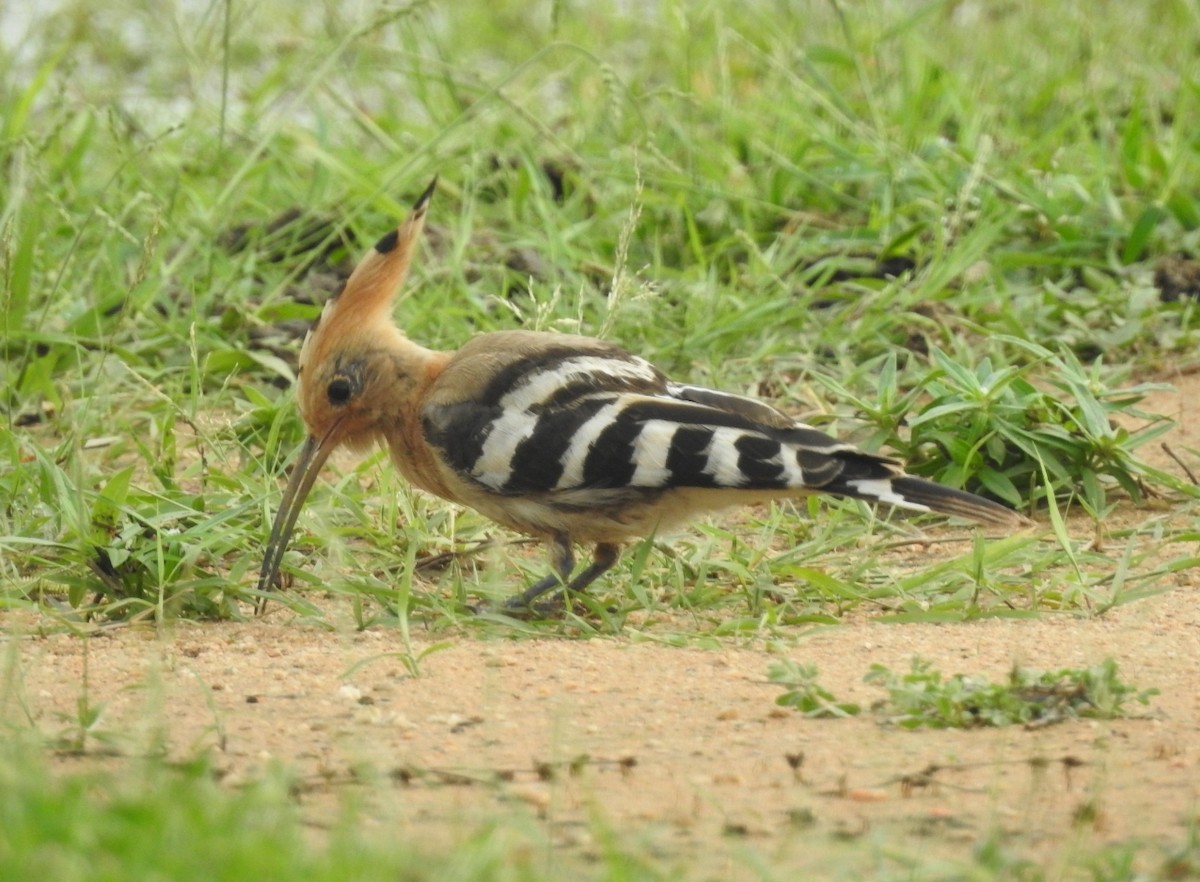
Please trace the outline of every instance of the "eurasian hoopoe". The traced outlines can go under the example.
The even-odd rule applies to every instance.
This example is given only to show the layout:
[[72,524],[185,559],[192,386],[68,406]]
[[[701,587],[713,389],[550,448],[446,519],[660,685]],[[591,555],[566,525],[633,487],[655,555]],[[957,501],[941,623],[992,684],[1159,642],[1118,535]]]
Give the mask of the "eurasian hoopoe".
[[[375,243],[305,337],[299,361],[298,403],[310,434],[302,447],[273,524],[258,585],[260,593],[271,589],[300,509],[329,453],[342,444],[361,450],[379,440],[387,445],[396,468],[416,487],[474,509],[505,526],[548,542],[554,572],[509,601],[510,608],[524,607],[552,588],[584,589],[617,561],[622,543],[679,525],[703,512],[737,504],[823,493],[957,516],[1008,528],[1026,522],[1018,513],[981,497],[906,475],[895,460],[858,450],[753,399],[673,382],[645,360],[599,339],[547,332],[507,331],[480,334],[456,352],[431,351],[409,340],[391,320],[392,301],[408,270],[436,182],[435,178],[401,225]],[[591,564],[575,574],[574,543],[594,545]]]

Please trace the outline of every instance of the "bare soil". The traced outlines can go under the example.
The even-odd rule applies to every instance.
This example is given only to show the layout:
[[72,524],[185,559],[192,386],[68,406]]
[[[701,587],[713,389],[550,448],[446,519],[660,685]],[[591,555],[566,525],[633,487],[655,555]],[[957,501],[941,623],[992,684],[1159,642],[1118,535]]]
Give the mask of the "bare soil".
[[[1200,574],[1188,570],[1163,594],[1095,616],[1059,615],[947,625],[894,625],[865,619],[811,632],[789,647],[678,648],[630,638],[488,640],[456,635],[421,660],[416,678],[404,664],[401,637],[394,629],[354,630],[345,607],[331,606],[326,627],[295,619],[280,607],[264,620],[218,624],[179,623],[165,633],[126,627],[86,640],[59,634],[21,639],[16,677],[28,715],[42,734],[71,733],[82,689],[106,711],[90,743],[131,756],[165,743],[169,755],[185,759],[207,751],[230,785],[252,779],[276,761],[296,770],[301,800],[315,828],[333,816],[346,793],[364,794],[385,829],[432,847],[456,841],[501,816],[555,845],[556,860],[585,861],[604,851],[595,831],[609,829],[623,845],[694,878],[759,878],[756,861],[795,878],[856,877],[833,869],[915,859],[968,863],[983,840],[1052,867],[1115,843],[1138,843],[1151,866],[1187,840],[1200,806],[1200,613],[1195,597]],[[869,705],[882,694],[862,681],[872,662],[903,671],[918,654],[941,669],[1003,680],[1014,664],[1040,669],[1090,666],[1112,656],[1125,682],[1161,690],[1142,717],[1110,722],[1073,721],[1037,729],[898,730],[868,714],[843,720],[811,720],[773,703],[780,690],[766,679],[769,664],[782,656],[819,665],[821,683],[841,699]],[[1200,429],[1194,417],[1200,381],[1174,376],[1180,392],[1159,396],[1150,407],[1181,420],[1170,444],[1195,468]],[[93,754],[58,757],[64,769],[113,760]],[[442,639],[413,633],[415,654]]]

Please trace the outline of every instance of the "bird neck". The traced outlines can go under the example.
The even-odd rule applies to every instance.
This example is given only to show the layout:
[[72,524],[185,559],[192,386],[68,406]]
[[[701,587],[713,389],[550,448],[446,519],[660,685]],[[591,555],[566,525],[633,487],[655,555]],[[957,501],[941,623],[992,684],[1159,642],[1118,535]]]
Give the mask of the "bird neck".
[[374,334],[374,344],[371,348],[376,363],[372,370],[380,380],[377,397],[385,402],[388,413],[406,416],[416,408],[422,396],[447,363],[452,354],[429,349],[414,342],[392,324]]
[[378,363],[372,366],[377,377],[384,381],[379,384],[380,394],[374,399],[379,405],[373,409],[374,433],[386,443],[393,461],[407,480],[421,489],[449,498],[454,498],[442,483],[436,463],[423,435],[420,409],[427,392],[453,356],[452,352],[430,350],[408,339],[399,329],[392,327],[385,343],[376,352]]

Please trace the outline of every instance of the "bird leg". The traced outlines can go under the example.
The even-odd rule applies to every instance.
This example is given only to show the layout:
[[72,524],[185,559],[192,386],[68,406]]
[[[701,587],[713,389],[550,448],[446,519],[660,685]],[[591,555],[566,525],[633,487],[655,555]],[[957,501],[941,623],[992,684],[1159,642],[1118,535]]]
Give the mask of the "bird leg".
[[575,565],[575,559],[569,538],[565,533],[555,533],[550,540],[550,556],[555,572],[535,583],[523,592],[508,599],[504,604],[505,610],[515,610],[528,609],[534,601],[552,589],[568,586],[571,574]]
[[618,561],[620,554],[620,546],[612,543],[600,543],[595,546],[591,563],[581,573],[571,580],[567,587],[572,591],[583,591],[593,582],[611,568]]
[[[538,598],[552,590],[567,591],[582,591],[614,565],[619,557],[620,547],[612,543],[598,543],[594,549],[591,563],[575,577],[570,577],[576,563],[569,538],[566,534],[558,533],[551,538],[551,560],[556,572],[540,580],[521,593],[509,599],[504,605],[505,610],[519,610],[530,609]],[[552,598],[549,603],[554,604],[558,598]]]

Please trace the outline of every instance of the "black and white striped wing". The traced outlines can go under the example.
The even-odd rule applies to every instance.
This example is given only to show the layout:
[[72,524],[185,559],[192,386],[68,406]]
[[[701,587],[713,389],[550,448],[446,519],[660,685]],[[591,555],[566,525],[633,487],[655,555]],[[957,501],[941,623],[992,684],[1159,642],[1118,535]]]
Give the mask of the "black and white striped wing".
[[513,332],[486,336],[480,352],[461,350],[461,367],[448,366],[446,386],[432,391],[421,417],[424,434],[445,465],[474,486],[499,496],[561,496],[573,506],[580,505],[581,493],[596,491],[598,500],[626,490],[641,494],[680,488],[728,489],[786,495],[821,493],[863,499],[921,511],[935,511],[1006,526],[1021,518],[1006,508],[973,495],[904,474],[896,460],[858,450],[753,399],[698,387],[671,383],[652,365],[615,347],[582,338],[556,338],[545,344],[540,336]]
[[671,384],[648,362],[617,349],[580,351],[551,347],[501,365],[468,397],[445,401],[434,395],[422,413],[426,437],[456,474],[499,494],[521,494],[592,489],[697,487],[778,490],[825,487],[845,471],[844,454],[868,458],[879,478],[894,472],[888,461],[864,455],[818,431],[798,425],[779,412],[757,401],[697,387]]

